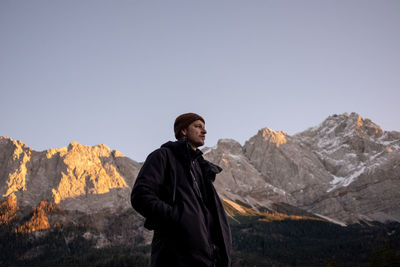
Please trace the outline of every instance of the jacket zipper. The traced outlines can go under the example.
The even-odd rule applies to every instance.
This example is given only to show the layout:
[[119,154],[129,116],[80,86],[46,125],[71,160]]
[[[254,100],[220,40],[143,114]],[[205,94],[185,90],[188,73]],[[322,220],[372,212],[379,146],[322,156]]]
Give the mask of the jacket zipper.
[[206,223],[207,236],[209,253],[212,259],[213,257],[214,252],[213,249],[213,244],[210,238],[211,233],[208,231],[210,230],[208,226],[209,224],[208,218],[207,215],[209,212],[207,209],[207,207],[204,202],[200,189],[195,176],[192,170],[193,169],[194,171],[194,166],[195,162],[193,161],[191,161],[190,172],[193,181],[193,185],[195,188],[195,190],[200,199],[200,204],[202,207],[203,212]]

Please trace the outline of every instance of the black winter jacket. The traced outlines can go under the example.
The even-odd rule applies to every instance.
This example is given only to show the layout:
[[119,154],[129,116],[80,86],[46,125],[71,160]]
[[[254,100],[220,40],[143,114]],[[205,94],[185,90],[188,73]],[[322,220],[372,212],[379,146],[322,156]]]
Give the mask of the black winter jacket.
[[216,244],[220,249],[221,260],[219,266],[230,266],[231,236],[224,209],[212,183],[217,175],[222,169],[218,166],[204,159],[201,155],[197,158],[203,177],[204,186],[209,202],[208,206],[213,215],[214,229],[214,235],[210,238],[204,210],[204,202],[196,195],[190,173],[191,163],[190,148],[185,140],[173,142],[167,142],[148,156],[139,173],[132,191],[131,200],[133,208],[145,217],[145,227],[150,230],[154,230],[152,245],[151,266],[172,266],[176,267],[183,266],[213,266],[212,243]]

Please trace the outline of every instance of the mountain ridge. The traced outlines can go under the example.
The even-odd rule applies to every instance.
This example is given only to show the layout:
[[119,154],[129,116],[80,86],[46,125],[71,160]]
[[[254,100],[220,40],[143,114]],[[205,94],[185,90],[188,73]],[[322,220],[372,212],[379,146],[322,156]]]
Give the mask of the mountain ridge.
[[[203,149],[205,158],[223,167],[223,171],[215,181],[215,186],[221,197],[227,200],[247,205],[257,212],[265,209],[274,211],[277,203],[283,203],[347,224],[362,221],[400,221],[400,198],[399,193],[400,133],[393,131],[385,132],[379,126],[355,113],[339,115],[332,115],[318,125],[291,136],[284,132],[270,129],[266,127],[261,129],[243,145],[232,139],[220,139],[215,147]],[[42,201],[57,204],[63,212],[76,212],[84,214],[99,214],[106,210],[111,214],[121,214],[125,212],[133,212],[130,205],[130,191],[142,163],[137,162],[102,144],[94,146],[86,146],[72,141],[67,147],[50,149],[38,152],[31,149],[22,142],[6,137],[0,137],[0,194],[2,201],[12,197],[16,197],[20,215],[25,216],[40,205]]]
[[[233,266],[254,265],[289,265],[296,262],[305,266],[329,264],[331,258],[350,265],[370,262],[368,257],[376,255],[371,250],[389,240],[394,248],[399,248],[400,206],[400,132],[383,131],[379,126],[355,113],[330,116],[320,124],[292,136],[266,127],[261,129],[243,145],[232,139],[222,139],[213,147],[203,149],[203,156],[223,168],[214,183],[227,213],[233,236]],[[149,248],[153,233],[144,228],[144,219],[131,208],[130,193],[136,177],[143,163],[139,163],[104,145],[86,146],[72,141],[67,147],[36,151],[19,141],[6,137],[0,137],[0,234],[2,254],[0,258],[0,266],[19,266],[26,264],[53,266],[62,263],[67,266],[85,266],[95,258],[97,263],[116,265],[128,264],[142,266],[148,264]]]

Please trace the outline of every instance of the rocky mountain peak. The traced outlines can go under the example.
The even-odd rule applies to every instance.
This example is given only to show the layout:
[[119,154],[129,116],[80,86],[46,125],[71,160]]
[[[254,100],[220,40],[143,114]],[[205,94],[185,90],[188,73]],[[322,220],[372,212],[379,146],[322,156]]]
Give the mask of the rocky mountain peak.
[[266,141],[270,143],[275,144],[276,147],[278,147],[282,144],[288,143],[287,142],[287,135],[285,132],[281,131],[276,131],[269,128],[264,128],[259,131],[258,135],[260,135],[263,137],[264,141]]
[[321,135],[322,134],[330,137],[335,136],[340,136],[344,137],[351,136],[355,136],[361,138],[378,138],[382,136],[384,132],[379,126],[374,123],[369,119],[363,118],[357,113],[354,112],[350,114],[346,113],[339,115],[334,115],[330,116],[319,125],[308,130],[312,132],[317,132]]
[[307,145],[317,153],[321,158],[332,157],[338,160],[343,160],[345,156],[356,158],[361,161],[365,161],[384,153],[400,149],[400,134],[397,132],[385,132],[377,125],[370,120],[362,118],[358,113],[345,113],[341,115],[332,115],[319,125],[309,129],[294,136],[297,141]]
[[7,144],[11,146],[13,146],[18,149],[29,149],[24,143],[18,140],[15,140],[11,138],[4,136],[0,136],[0,144],[2,145]]
[[220,150],[225,152],[226,153],[237,154],[241,154],[243,149],[242,148],[241,144],[235,140],[231,139],[220,139],[217,144],[217,148]]
[[354,130],[360,137],[367,136],[378,138],[382,136],[384,132],[379,126],[374,123],[369,119],[365,118],[363,118],[358,114],[353,112],[349,115],[348,116],[348,124],[354,126],[352,126]]
[[77,142],[73,141],[68,146],[68,152],[74,152],[88,154],[92,154],[100,156],[109,156],[111,152],[110,148],[107,146],[103,144],[99,144],[94,146],[91,146],[83,145]]

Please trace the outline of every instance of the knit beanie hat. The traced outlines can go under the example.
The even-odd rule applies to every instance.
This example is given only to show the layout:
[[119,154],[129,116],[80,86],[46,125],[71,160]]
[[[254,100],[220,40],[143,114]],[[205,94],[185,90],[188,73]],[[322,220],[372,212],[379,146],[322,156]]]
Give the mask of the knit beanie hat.
[[176,139],[179,140],[181,136],[181,130],[185,129],[193,122],[197,120],[201,120],[204,124],[205,123],[204,119],[199,115],[194,113],[186,113],[177,117],[174,124],[174,131]]

